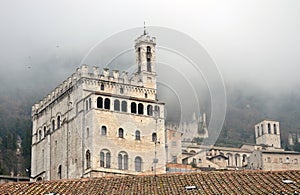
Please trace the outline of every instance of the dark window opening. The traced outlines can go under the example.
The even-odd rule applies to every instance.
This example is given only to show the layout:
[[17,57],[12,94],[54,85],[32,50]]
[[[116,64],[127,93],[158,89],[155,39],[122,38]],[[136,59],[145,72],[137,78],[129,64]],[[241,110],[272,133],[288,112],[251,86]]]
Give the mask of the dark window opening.
[[101,82],[100,89],[101,90],[103,91],[104,89],[104,84],[102,83]]
[[109,98],[105,98],[104,103],[104,108],[109,110],[110,108],[110,99]]
[[136,140],[140,140],[141,139],[140,136],[140,131],[138,129],[135,133],[135,138]]
[[106,135],[107,133],[107,127],[106,126],[102,126],[101,129],[101,135]]
[[268,125],[268,134],[271,134],[271,126],[269,122]]
[[59,129],[61,125],[60,115],[59,117],[58,115],[57,120],[57,128]]
[[144,107],[142,103],[139,103],[138,106],[138,114],[143,114],[144,112]]
[[91,109],[91,98],[89,98],[89,109]]
[[88,104],[88,100],[86,100],[86,110],[88,110],[89,109]]
[[147,55],[146,53],[147,61],[147,71],[150,72],[151,72],[151,49],[148,45],[147,48]]
[[62,167],[63,166],[59,165],[58,170],[58,178],[61,179],[62,179]]
[[133,102],[131,104],[131,113],[136,113],[136,104],[137,103]]
[[118,100],[114,100],[114,110],[116,111],[120,111],[120,101]]
[[121,87],[120,90],[120,94],[123,94],[124,92],[124,88]]
[[148,105],[147,108],[147,115],[152,116],[153,114],[153,109],[152,105]]
[[124,130],[121,128],[119,128],[118,133],[118,137],[120,138],[124,138]]
[[97,100],[97,108],[103,108],[103,98],[102,97],[98,97]]
[[152,133],[152,141],[155,142],[157,141],[157,134],[156,133]]
[[86,153],[86,168],[90,168],[91,166],[91,155],[89,149]]
[[274,126],[274,134],[277,134],[277,127],[275,123]]
[[55,120],[52,120],[52,129],[54,132],[55,128]]
[[127,112],[127,102],[126,101],[122,101],[122,105],[121,106],[122,112]]

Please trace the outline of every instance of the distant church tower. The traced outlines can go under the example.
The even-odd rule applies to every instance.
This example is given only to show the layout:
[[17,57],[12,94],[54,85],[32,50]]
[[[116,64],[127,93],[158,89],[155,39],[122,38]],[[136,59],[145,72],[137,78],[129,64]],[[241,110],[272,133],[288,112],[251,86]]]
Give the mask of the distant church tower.
[[155,55],[156,38],[154,37],[150,37],[146,31],[146,29],[144,26],[144,31],[143,35],[139,36],[135,41],[136,62],[138,66],[138,70],[136,74],[136,78],[138,79],[139,84],[147,88],[152,88],[156,89],[156,53]]
[[271,147],[280,148],[281,148],[280,133],[279,122],[275,121],[271,121],[265,120],[255,125],[255,132],[256,144],[261,145],[266,145]]

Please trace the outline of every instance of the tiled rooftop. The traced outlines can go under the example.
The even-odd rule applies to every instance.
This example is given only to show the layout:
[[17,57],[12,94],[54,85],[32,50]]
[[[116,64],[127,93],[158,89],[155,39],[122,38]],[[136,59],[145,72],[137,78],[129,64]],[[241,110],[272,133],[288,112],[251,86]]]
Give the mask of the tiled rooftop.
[[[178,173],[159,175],[155,176],[151,175],[141,176],[124,176],[112,177],[92,178],[74,179],[50,181],[18,183],[8,183],[0,185],[0,194],[49,194],[53,193],[57,195],[60,194],[169,194],[254,194],[295,194],[295,191],[300,193],[300,171],[224,171],[222,172],[211,172],[189,173]],[[187,185],[191,188],[197,187],[195,189],[186,189]],[[291,180],[285,183],[284,180]]]

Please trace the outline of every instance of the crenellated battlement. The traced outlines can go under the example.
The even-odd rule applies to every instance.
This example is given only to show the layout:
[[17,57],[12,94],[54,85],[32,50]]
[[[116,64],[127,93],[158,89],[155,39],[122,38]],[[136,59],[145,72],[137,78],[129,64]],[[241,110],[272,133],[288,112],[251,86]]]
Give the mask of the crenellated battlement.
[[93,68],[92,66],[92,70],[90,73],[88,65],[84,64],[83,65],[76,69],[76,72],[66,79],[63,83],[58,86],[43,99],[38,103],[37,103],[33,106],[32,107],[32,114],[33,114],[42,110],[72,87],[80,80],[86,80],[86,79],[90,80],[94,80],[110,82],[116,84],[128,85],[132,85],[134,87],[142,87],[142,83],[140,82],[136,76],[136,74],[133,74],[131,78],[129,78],[129,73],[125,71],[120,72],[119,70],[111,70],[110,72],[109,68],[103,68],[102,72],[100,72],[99,67],[94,66]]
[[139,45],[141,43],[151,43],[155,45],[156,43],[156,37],[152,37],[148,35],[142,35],[138,37],[135,41],[135,45]]

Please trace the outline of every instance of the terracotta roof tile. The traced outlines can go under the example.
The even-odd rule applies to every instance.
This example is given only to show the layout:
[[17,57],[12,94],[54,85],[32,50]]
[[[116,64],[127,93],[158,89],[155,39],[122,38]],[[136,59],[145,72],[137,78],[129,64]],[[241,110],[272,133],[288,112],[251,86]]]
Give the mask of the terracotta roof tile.
[[[44,194],[55,193],[56,195],[69,194],[272,194],[270,193],[279,194],[283,192],[286,194],[293,194],[295,191],[300,192],[300,171],[227,171],[222,172],[211,172],[166,174],[154,176],[153,175],[135,176],[104,177],[100,178],[93,178],[73,179],[50,181],[19,183],[8,183],[0,185],[0,194]],[[282,181],[286,179],[291,180],[295,183],[287,184]],[[187,190],[185,186],[196,187],[195,189]]]

